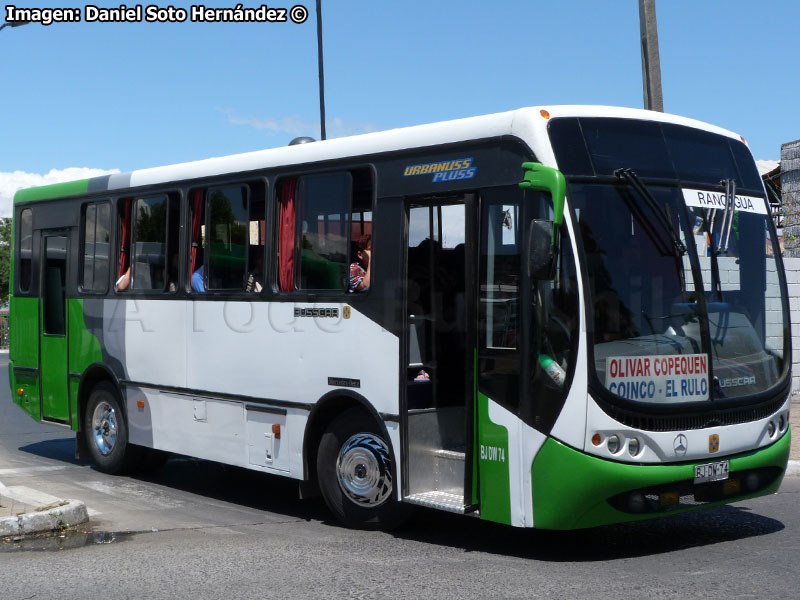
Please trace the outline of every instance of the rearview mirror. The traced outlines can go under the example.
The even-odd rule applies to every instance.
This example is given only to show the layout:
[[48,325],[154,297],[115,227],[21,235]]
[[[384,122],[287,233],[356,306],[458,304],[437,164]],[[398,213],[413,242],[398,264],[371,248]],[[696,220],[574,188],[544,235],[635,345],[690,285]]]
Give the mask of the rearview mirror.
[[563,224],[564,209],[566,186],[564,175],[557,169],[533,162],[525,162],[522,166],[525,171],[523,181],[519,183],[519,188],[549,192],[552,198],[553,206],[553,216],[551,242],[552,246],[556,244],[558,228]]
[[555,252],[556,245],[553,240],[554,230],[554,222],[547,220],[531,220],[528,236],[528,255],[527,260],[529,277],[534,280],[550,280],[554,278],[556,265]]

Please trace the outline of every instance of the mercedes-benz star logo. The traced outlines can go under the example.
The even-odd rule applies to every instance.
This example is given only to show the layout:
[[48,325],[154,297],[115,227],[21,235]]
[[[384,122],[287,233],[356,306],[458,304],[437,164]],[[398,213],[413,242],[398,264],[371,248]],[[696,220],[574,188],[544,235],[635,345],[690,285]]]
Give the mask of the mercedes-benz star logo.
[[680,433],[674,440],[673,445],[676,456],[685,456],[687,451],[688,443],[686,436]]

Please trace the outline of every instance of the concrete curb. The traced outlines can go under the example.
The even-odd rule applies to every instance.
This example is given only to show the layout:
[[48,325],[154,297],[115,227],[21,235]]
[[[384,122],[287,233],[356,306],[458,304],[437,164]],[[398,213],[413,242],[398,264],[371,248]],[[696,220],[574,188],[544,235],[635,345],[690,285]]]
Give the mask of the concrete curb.
[[33,512],[24,513],[20,515],[0,518],[0,537],[9,536],[25,535],[41,533],[73,527],[88,521],[89,517],[85,504],[81,501],[75,500],[65,500],[58,504],[47,507],[43,507]]
[[789,460],[788,465],[786,471],[786,476],[795,476],[800,475],[800,461],[796,460]]

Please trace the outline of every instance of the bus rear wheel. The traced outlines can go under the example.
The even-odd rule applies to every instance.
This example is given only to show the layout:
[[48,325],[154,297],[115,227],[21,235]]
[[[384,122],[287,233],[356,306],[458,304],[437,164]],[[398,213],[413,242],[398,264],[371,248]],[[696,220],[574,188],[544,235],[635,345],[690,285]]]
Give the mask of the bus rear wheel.
[[320,490],[329,508],[337,519],[348,526],[361,529],[389,529],[398,525],[404,520],[407,511],[396,499],[394,462],[391,450],[375,421],[356,408],[344,413],[331,422],[321,439],[317,456],[317,471]]
[[133,449],[128,442],[128,434],[127,425],[116,390],[110,383],[102,382],[94,387],[89,398],[85,413],[84,426],[84,432],[90,453],[98,469],[105,473],[114,474],[122,472],[129,468],[135,459]]

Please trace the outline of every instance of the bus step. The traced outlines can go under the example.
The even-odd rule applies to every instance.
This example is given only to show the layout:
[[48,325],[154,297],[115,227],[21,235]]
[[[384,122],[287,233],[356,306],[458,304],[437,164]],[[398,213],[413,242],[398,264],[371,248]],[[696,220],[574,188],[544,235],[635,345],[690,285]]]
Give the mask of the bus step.
[[464,462],[465,460],[465,453],[462,451],[458,451],[442,449],[437,449],[433,452],[438,458],[446,460],[452,460]]
[[405,497],[403,500],[409,503],[459,514],[465,514],[476,510],[477,506],[469,505],[465,505],[463,494],[435,490],[431,491],[418,493]]

